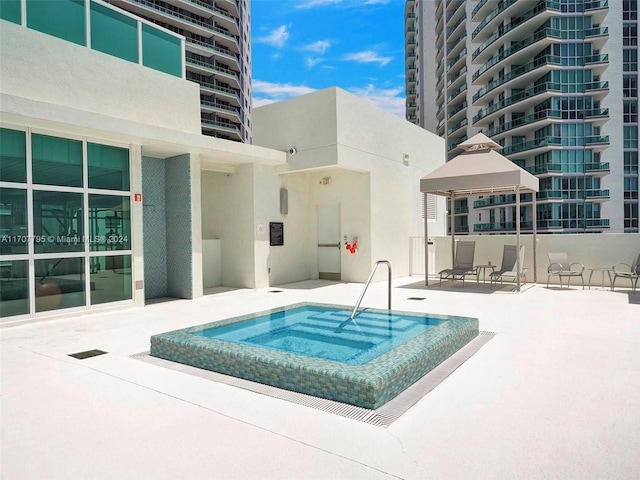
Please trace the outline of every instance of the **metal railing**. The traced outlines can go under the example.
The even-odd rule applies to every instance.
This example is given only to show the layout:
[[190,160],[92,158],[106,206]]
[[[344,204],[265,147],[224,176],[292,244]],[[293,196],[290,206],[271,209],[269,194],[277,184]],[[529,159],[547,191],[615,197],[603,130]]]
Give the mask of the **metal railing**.
[[355,322],[354,318],[360,305],[363,298],[376,272],[378,265],[383,263],[387,265],[388,269],[388,310],[391,310],[391,290],[392,270],[391,263],[387,260],[380,260],[375,262],[370,274],[360,295],[349,318],[343,322],[337,327],[336,331],[340,331],[345,325],[351,321]]

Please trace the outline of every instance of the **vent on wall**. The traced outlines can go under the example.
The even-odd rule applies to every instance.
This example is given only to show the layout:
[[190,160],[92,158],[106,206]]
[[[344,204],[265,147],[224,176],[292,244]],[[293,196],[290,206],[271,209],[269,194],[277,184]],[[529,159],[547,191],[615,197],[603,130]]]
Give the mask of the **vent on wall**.
[[428,196],[427,197],[427,207],[426,218],[429,220],[437,220],[436,205],[436,196],[432,194],[428,194],[422,193],[420,200],[421,200],[421,210],[423,219],[425,218],[424,201],[424,195]]

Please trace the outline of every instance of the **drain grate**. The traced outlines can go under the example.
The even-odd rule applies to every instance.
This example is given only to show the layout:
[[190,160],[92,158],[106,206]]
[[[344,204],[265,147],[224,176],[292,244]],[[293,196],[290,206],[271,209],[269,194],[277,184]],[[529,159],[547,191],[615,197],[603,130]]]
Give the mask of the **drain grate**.
[[425,297],[408,297],[407,300],[414,300],[419,301],[424,300],[427,298]]
[[96,349],[92,349],[94,350],[90,350],[82,352],[75,353],[73,354],[69,354],[69,356],[78,359],[85,359],[109,353],[104,351]]
[[487,332],[481,331],[478,336],[393,399],[377,409],[373,410],[278,388],[245,380],[238,378],[149,356],[149,351],[131,355],[132,358],[199,377],[251,391],[257,393],[341,416],[384,428],[388,427],[403,414],[450,375],[485,344],[495,336],[495,332]]

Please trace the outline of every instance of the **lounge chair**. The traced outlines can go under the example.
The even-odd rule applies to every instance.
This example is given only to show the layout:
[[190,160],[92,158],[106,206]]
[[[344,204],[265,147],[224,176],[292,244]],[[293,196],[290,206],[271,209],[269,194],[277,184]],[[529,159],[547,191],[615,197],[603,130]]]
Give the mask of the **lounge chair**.
[[560,288],[562,288],[563,277],[567,277],[567,287],[569,287],[571,278],[579,276],[581,278],[583,291],[584,289],[584,283],[583,272],[585,268],[583,264],[578,262],[570,263],[569,261],[568,254],[563,252],[557,253],[548,252],[549,263],[548,270],[547,289],[549,286],[549,279],[553,276],[558,276],[560,281]]
[[618,263],[613,266],[613,273],[612,290],[614,290],[615,286],[616,279],[619,277],[629,279],[632,285],[632,292],[635,294],[636,289],[640,275],[640,253],[631,265],[624,263]]
[[495,271],[490,274],[491,283],[497,283],[499,279],[501,284],[505,278],[517,281],[519,275],[526,285],[526,268],[524,268],[524,245],[520,245],[520,273],[517,272],[517,245],[505,245],[503,251],[502,263],[500,269]]
[[456,250],[453,268],[443,270],[439,272],[440,280],[440,286],[443,279],[450,279],[454,280],[461,279],[464,287],[464,280],[466,275],[476,275],[476,270],[473,265],[475,250],[475,241],[458,241],[456,245]]

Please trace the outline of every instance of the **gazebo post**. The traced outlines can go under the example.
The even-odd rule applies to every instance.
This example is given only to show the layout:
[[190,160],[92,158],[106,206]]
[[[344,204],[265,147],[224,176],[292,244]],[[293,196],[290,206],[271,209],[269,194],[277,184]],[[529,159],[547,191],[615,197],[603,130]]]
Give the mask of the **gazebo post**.
[[517,253],[516,262],[517,290],[519,293],[521,289],[520,274],[521,270],[520,247],[520,188],[518,185],[516,188],[516,227],[517,247],[516,251]]
[[537,204],[536,194],[535,190],[532,194],[533,219],[533,258],[534,262],[533,264],[534,284],[537,283]]
[[451,231],[451,239],[452,269],[455,262],[455,229],[454,214],[455,206],[454,208],[455,202],[455,193],[452,191],[450,191],[450,211],[449,211]]
[[424,257],[425,279],[425,286],[429,287],[428,286],[429,265],[428,254],[428,216],[427,211],[428,213],[427,204],[428,206],[427,197],[428,193],[425,192],[423,198],[424,222]]

